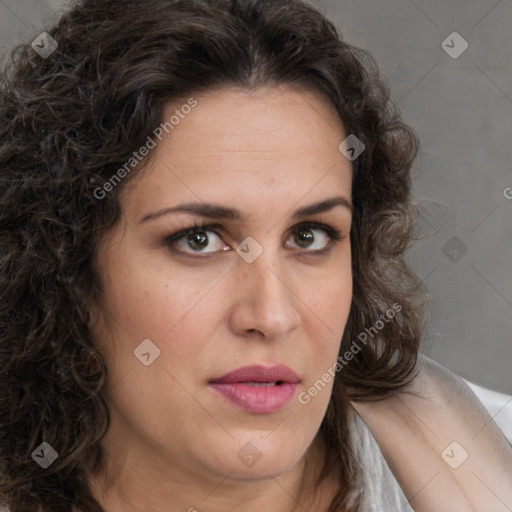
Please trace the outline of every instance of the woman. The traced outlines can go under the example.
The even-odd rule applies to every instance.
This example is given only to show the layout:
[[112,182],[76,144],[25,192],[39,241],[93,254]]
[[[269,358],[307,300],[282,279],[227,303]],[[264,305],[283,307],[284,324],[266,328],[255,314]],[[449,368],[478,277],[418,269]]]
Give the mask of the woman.
[[[32,46],[20,46],[5,77],[1,94],[2,229],[2,288],[1,497],[11,511],[272,511],[461,510],[510,510],[512,450],[476,400],[455,376],[418,356],[425,315],[425,290],[403,260],[413,229],[409,171],[418,145],[413,131],[397,119],[370,57],[342,41],[333,25],[311,7],[299,1],[156,0],[86,0],[78,4]],[[446,464],[440,453],[455,439],[472,456],[457,469]],[[493,468],[493,490],[487,495],[475,493],[470,476],[477,468],[487,478]],[[454,445],[453,457],[460,461],[463,453]]]

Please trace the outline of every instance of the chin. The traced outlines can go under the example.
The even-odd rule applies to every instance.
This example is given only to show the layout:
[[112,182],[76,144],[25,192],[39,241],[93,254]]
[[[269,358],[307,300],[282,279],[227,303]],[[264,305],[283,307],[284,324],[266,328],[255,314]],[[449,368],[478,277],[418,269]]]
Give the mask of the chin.
[[[274,432],[259,432],[234,439],[231,447],[221,451],[215,465],[217,470],[230,475],[230,479],[247,481],[252,480],[268,480],[279,476],[291,470],[303,457],[309,445],[291,431],[285,435]],[[225,457],[230,452],[231,456]]]

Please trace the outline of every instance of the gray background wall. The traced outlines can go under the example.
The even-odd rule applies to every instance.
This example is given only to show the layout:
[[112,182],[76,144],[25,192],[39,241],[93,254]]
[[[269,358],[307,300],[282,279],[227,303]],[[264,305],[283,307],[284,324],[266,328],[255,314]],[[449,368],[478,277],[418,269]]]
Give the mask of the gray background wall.
[[[390,84],[393,99],[399,106],[405,121],[414,127],[423,144],[415,166],[415,196],[422,208],[421,227],[422,238],[409,255],[411,265],[422,277],[430,290],[432,317],[426,353],[457,373],[481,385],[512,394],[512,272],[512,29],[512,0],[309,0],[338,25],[347,41],[371,51]],[[43,29],[42,23],[53,21],[66,0],[0,0],[0,52],[6,52],[18,41],[35,38]]]
[[[425,236],[410,253],[410,263],[425,280],[432,297],[432,314],[430,343],[425,352],[459,374],[481,385],[512,394],[512,192],[512,69],[512,2],[508,0],[330,0],[318,0],[312,3],[336,21],[347,41],[369,50],[375,57],[391,86],[392,96],[401,109],[404,120],[415,128],[422,142],[422,149],[415,166],[416,197],[423,207],[421,230]],[[457,32],[467,42],[468,48],[458,57],[465,44],[455,36],[442,43],[453,32]],[[442,47],[454,53],[452,58]]]

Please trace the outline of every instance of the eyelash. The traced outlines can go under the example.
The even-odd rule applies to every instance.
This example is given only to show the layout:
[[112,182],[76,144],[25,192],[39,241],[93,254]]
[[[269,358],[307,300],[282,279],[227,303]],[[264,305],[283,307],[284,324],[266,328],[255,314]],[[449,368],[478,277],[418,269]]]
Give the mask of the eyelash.
[[[182,238],[194,233],[199,232],[213,233],[218,236],[221,237],[218,231],[223,228],[217,224],[195,223],[190,227],[165,237],[165,244],[175,252],[185,256],[205,258],[206,256],[198,251],[195,256],[193,252],[189,253],[174,249],[172,246]],[[328,252],[332,249],[333,245],[345,238],[340,231],[326,224],[309,221],[294,226],[293,230],[306,229],[318,229],[324,231],[328,238],[328,242],[325,248],[313,250],[304,249],[303,251],[312,255],[316,255],[320,256]],[[208,256],[215,254],[220,251],[211,251]]]

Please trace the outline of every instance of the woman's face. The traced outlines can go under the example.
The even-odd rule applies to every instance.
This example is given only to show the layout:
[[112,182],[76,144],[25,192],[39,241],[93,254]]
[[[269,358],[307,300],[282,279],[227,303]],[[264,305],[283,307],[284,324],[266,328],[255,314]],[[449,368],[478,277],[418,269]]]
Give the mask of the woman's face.
[[[196,96],[197,106],[180,109],[189,99],[167,106],[166,121],[178,110],[180,119],[154,149],[149,166],[123,189],[121,196],[122,218],[108,234],[98,252],[97,267],[104,292],[93,334],[109,368],[106,394],[113,417],[104,443],[113,459],[133,469],[222,481],[267,479],[292,469],[306,452],[320,426],[330,398],[333,382],[322,382],[321,390],[306,404],[298,399],[335,364],[352,297],[350,230],[351,164],[337,148],[346,136],[333,109],[318,96],[282,86],[252,93],[236,88],[224,88]],[[190,234],[175,234],[205,224]],[[337,231],[342,240],[330,240]]]

